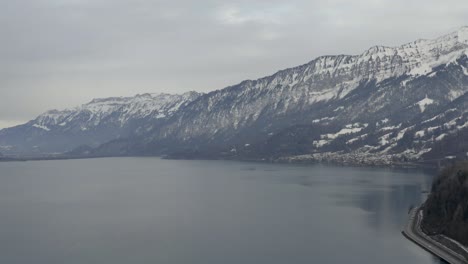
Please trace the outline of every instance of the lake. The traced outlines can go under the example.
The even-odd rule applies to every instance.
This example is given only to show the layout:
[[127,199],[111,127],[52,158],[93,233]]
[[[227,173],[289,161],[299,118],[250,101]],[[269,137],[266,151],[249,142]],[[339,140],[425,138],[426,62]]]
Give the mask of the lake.
[[430,190],[432,176],[419,171],[392,170],[386,169],[251,163],[223,161],[197,161],[163,160],[156,158],[103,158],[101,159],[16,162],[0,163],[0,263],[17,264],[68,264],[173,263],[177,264],[262,263],[276,264],[317,263],[439,263],[439,261],[403,237],[400,232],[406,221],[408,209],[411,205],[419,205],[423,199],[422,190]]

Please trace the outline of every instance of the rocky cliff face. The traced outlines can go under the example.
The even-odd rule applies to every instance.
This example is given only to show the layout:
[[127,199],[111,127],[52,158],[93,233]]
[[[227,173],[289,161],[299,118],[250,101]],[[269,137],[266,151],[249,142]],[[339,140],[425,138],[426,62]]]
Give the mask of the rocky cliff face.
[[[397,47],[373,47],[359,55],[322,56],[300,66],[280,71],[270,76],[255,80],[248,80],[227,88],[191,97],[179,106],[161,114],[161,119],[156,118],[160,112],[146,115],[139,104],[131,104],[135,107],[128,111],[111,107],[106,103],[91,115],[87,111],[82,119],[102,124],[109,120],[113,140],[91,151],[96,155],[167,155],[187,157],[278,159],[323,159],[349,156],[353,159],[364,159],[369,156],[381,156],[387,159],[406,160],[437,159],[447,156],[464,156],[468,142],[459,136],[468,130],[467,98],[468,84],[468,26],[457,31],[433,40],[420,40]],[[36,120],[28,124],[46,135],[51,126]],[[445,141],[460,141],[456,150],[443,148]],[[4,145],[11,141],[2,130],[0,134],[0,145]],[[46,117],[54,122],[53,128],[63,123],[62,118]],[[117,101],[122,99],[111,98],[104,100]],[[31,132],[27,132],[20,137],[29,136]],[[82,125],[72,126],[79,130]],[[98,99],[94,104],[101,105]],[[145,120],[143,122],[127,120]],[[104,138],[95,141],[102,142]]]
[[153,125],[163,122],[169,118],[176,112],[198,98],[201,94],[194,92],[189,92],[181,95],[159,94],[144,94],[133,97],[123,97],[95,99],[88,103],[71,109],[61,110],[52,110],[40,115],[35,119],[23,125],[6,129],[0,130],[0,144],[6,153],[44,153],[69,151],[81,145],[97,146],[113,139],[123,137],[136,136],[142,133],[144,129],[148,129]]
[[[342,55],[320,57],[302,66],[281,71],[271,76],[252,81],[245,81],[237,85],[202,96],[183,111],[177,113],[165,126],[155,128],[142,140],[152,147],[145,149],[138,147],[138,151],[158,154],[161,149],[167,150],[167,146],[161,148],[161,141],[171,145],[184,157],[201,155],[252,158],[275,158],[289,156],[294,160],[298,155],[302,159],[322,159],[324,155],[331,157],[348,153],[354,153],[361,157],[380,155],[387,158],[402,160],[417,160],[427,158],[437,159],[452,155],[464,156],[468,145],[459,135],[468,129],[467,109],[468,73],[468,27],[433,40],[420,40],[397,47],[374,47],[360,55],[352,56]],[[453,138],[459,139],[459,149],[441,151],[440,143]],[[178,148],[180,142],[185,142],[184,146]]]
[[[435,105],[447,104],[467,92],[466,77],[468,71],[466,61],[468,42],[468,28],[463,28],[458,31],[434,40],[421,40],[395,48],[385,47],[374,47],[360,55],[354,56],[341,55],[320,57],[302,66],[281,71],[271,76],[253,81],[246,81],[234,86],[208,94],[190,106],[190,111],[182,112],[175,116],[174,123],[159,131],[162,138],[170,135],[185,140],[202,136],[212,137],[226,132],[240,131],[245,127],[260,124],[266,134],[276,132],[277,120],[285,121],[279,127],[300,123],[306,124],[321,118],[317,123],[343,118],[351,121],[360,119],[365,121],[377,115],[384,119],[403,107],[418,114]],[[444,84],[452,79],[455,83]]]

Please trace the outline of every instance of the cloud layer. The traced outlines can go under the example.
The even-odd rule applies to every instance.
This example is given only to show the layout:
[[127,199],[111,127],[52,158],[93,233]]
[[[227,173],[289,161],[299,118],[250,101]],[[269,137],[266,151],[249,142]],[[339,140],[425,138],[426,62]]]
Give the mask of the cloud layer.
[[31,119],[45,110],[82,104],[95,97],[126,96],[148,92],[181,92],[189,90],[208,91],[221,88],[244,80],[261,77],[281,69],[302,64],[322,54],[356,54],[375,44],[397,45],[420,38],[431,38],[468,24],[468,0],[410,0],[334,0],[326,1],[306,0],[281,1],[275,0],[225,1],[93,0],[24,0],[20,1],[0,0],[0,37],[2,41],[0,52],[0,127]]

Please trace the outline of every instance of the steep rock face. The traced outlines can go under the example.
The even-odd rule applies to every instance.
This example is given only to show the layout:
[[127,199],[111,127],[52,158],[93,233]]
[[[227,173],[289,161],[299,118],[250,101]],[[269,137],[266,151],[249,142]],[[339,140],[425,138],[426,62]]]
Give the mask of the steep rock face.
[[55,110],[48,111],[26,124],[6,129],[0,130],[0,144],[11,153],[25,153],[64,152],[81,145],[96,146],[116,138],[139,135],[147,125],[155,126],[172,116],[177,111],[198,98],[201,94],[194,92],[189,92],[181,95],[159,94],[144,94],[133,97],[122,97],[95,99],[88,103],[78,107],[61,111]]
[[[327,113],[326,111],[310,125],[306,125],[310,131],[304,135],[304,126],[298,128],[308,142],[308,153],[346,151],[358,151],[368,153],[390,154],[404,153],[409,157],[417,158],[430,151],[433,145],[443,141],[445,137],[449,138],[468,127],[467,103],[468,75],[463,73],[463,69],[468,66],[468,60],[465,54],[453,62],[434,68],[428,75],[420,76],[415,78],[404,75],[397,78],[391,78],[378,83],[371,82],[357,88],[346,97],[338,103],[331,103]],[[296,135],[296,128],[290,127],[277,136]],[[282,139],[272,139],[267,143],[272,147]],[[462,143],[468,139],[463,139],[458,143]]]
[[[187,98],[161,107],[153,97],[150,101],[153,107],[147,107],[148,101],[137,98],[113,98],[93,101],[85,109],[49,113],[25,125],[30,131],[25,134],[18,133],[17,141],[32,138],[25,146],[30,147],[40,137],[43,149],[54,144],[42,135],[55,135],[55,143],[60,137],[50,132],[60,130],[64,145],[72,134],[85,135],[86,140],[74,140],[94,146],[106,140],[110,141],[93,150],[82,148],[93,155],[149,155],[170,154],[181,157],[239,158],[272,159],[297,156],[320,160],[325,156],[350,154],[390,156],[400,160],[439,159],[443,155],[463,155],[464,147],[460,147],[455,153],[440,151],[447,140],[460,141],[459,135],[467,129],[468,53],[468,26],[457,31],[433,40],[420,40],[397,47],[375,46],[359,55],[322,56],[300,66],[280,71],[270,76],[255,80],[251,80],[203,95],[181,96]],[[0,131],[0,146],[12,141],[3,140],[5,131]],[[468,146],[467,139],[461,139],[459,146]]]
[[405,158],[418,159],[430,151],[435,143],[466,127],[467,109],[464,96],[468,90],[468,28],[464,27],[457,31],[433,40],[420,40],[397,47],[373,47],[362,54],[354,56],[344,55],[320,57],[302,66],[281,71],[271,76],[252,81],[245,81],[237,85],[213,92],[201,97],[183,111],[178,112],[165,125],[149,131],[141,140],[152,148],[143,151],[159,154],[159,142],[169,142],[176,147],[183,141],[184,149],[191,149],[186,145],[192,145],[198,155],[205,151],[219,151],[239,154],[239,149],[248,144],[248,154],[259,157],[331,152],[335,153],[356,151],[364,153],[385,154],[400,154]]

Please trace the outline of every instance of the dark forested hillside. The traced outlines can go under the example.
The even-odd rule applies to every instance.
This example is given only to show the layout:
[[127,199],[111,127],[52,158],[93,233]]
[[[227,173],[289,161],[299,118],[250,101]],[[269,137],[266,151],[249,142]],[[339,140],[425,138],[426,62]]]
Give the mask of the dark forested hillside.
[[468,162],[463,163],[459,163],[451,167],[444,170],[434,181],[430,195],[424,206],[424,217],[422,227],[429,235],[438,234],[442,234],[454,239],[468,246]]

